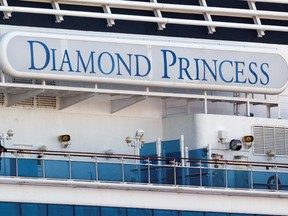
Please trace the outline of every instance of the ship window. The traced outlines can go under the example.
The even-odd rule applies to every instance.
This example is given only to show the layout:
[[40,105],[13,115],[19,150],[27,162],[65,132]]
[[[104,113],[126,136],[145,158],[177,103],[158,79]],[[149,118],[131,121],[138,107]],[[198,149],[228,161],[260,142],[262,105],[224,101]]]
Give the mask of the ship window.
[[268,153],[269,151],[273,151],[279,156],[288,156],[288,151],[287,153],[288,145],[288,128],[282,127],[261,126],[254,126],[253,128],[254,142],[254,153],[256,154],[260,154],[264,155]]

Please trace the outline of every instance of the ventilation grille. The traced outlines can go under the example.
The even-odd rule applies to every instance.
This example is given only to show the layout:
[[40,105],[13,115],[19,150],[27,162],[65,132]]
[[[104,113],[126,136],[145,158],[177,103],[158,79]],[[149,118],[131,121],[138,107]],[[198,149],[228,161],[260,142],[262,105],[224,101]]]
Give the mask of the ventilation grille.
[[4,105],[4,93],[0,93],[0,105]]
[[[21,78],[13,78],[13,83],[26,84],[33,84],[33,83],[41,85],[43,82],[40,80],[25,79]],[[45,85],[56,85],[56,82],[53,80],[47,80],[49,81],[45,81]]]
[[36,99],[36,107],[41,108],[54,108],[55,110],[56,106],[56,97],[46,96],[38,96],[34,99]]
[[288,142],[288,128],[280,127],[257,126],[256,126],[253,127],[254,143],[254,153],[257,154],[266,154],[270,151],[274,151],[278,156],[285,155],[287,156]]

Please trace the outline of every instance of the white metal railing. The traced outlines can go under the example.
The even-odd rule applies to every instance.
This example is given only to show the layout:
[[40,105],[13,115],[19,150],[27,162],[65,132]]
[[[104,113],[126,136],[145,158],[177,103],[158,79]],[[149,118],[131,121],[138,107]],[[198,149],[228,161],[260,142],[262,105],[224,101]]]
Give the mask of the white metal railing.
[[[100,183],[110,182],[111,183],[124,183],[151,185],[183,186],[192,187],[219,188],[250,190],[275,191],[288,192],[288,168],[287,164],[258,162],[252,162],[217,160],[205,160],[184,158],[162,157],[148,156],[142,157],[130,155],[122,155],[73,152],[47,151],[42,151],[9,149],[0,160],[0,176],[5,176],[21,178],[35,178],[49,180],[56,179],[82,181],[90,181]],[[181,163],[183,158],[184,164]]]
[[[288,13],[277,11],[257,10],[256,3],[259,2],[270,2],[282,4],[288,1],[273,1],[247,0],[248,9],[227,8],[219,7],[210,7],[205,0],[200,0],[198,5],[187,5],[160,3],[155,0],[148,2],[129,1],[125,0],[118,1],[112,0],[59,0],[55,1],[51,0],[25,0],[23,1],[44,2],[52,4],[52,9],[24,7],[16,7],[6,2],[6,0],[3,0],[0,9],[4,14],[4,18],[9,19],[12,13],[31,13],[53,15],[56,17],[56,22],[62,22],[65,16],[84,17],[106,19],[108,26],[112,26],[115,24],[114,20],[121,20],[147,22],[157,23],[159,31],[165,29],[167,24],[206,26],[210,34],[214,33],[216,27],[229,28],[248,29],[257,30],[259,38],[263,36],[265,30],[272,31],[288,32],[288,27],[280,25],[266,25],[262,24],[261,19],[275,20],[288,21]],[[99,12],[95,12],[68,10],[61,9],[61,5],[65,4],[96,7],[103,8],[103,13]],[[213,16],[236,17],[253,19],[253,24],[236,22],[222,21],[213,21]],[[137,15],[113,13],[113,8],[117,8],[135,10],[152,11],[153,16],[143,15]],[[165,15],[161,12],[188,14],[198,14],[203,15],[203,20],[183,19],[170,17],[166,14]]]

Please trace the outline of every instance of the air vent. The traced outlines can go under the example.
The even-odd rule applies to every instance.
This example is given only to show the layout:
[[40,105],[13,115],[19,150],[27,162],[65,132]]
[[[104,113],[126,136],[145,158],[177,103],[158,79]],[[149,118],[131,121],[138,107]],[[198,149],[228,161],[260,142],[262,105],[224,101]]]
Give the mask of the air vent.
[[4,103],[4,93],[0,93],[0,105],[2,105],[3,107]]
[[288,151],[287,153],[288,145],[288,128],[280,127],[257,126],[256,126],[253,127],[254,143],[254,153],[257,154],[266,155],[268,151],[273,151],[279,156],[284,156],[284,155],[288,156]]
[[36,99],[36,107],[39,108],[51,108],[56,109],[56,97],[52,96],[37,96]]
[[28,84],[32,84],[32,79],[28,79],[18,78],[13,78],[13,83]]
[[32,97],[33,98],[29,98],[27,99],[17,103],[16,106],[31,107],[31,109],[34,105],[34,98]]

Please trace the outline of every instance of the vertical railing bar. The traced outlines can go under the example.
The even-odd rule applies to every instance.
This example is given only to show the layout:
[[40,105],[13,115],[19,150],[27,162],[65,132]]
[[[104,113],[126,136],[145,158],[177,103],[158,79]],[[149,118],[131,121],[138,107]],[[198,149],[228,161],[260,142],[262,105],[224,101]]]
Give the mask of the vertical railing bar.
[[43,178],[46,178],[45,163],[45,158],[44,160],[45,156],[43,152],[42,161],[42,174]]
[[122,156],[121,161],[122,175],[122,182],[125,182],[125,176],[124,163],[124,159]]
[[174,184],[175,186],[177,184],[176,177],[177,179],[176,174],[176,160],[174,157]]
[[250,166],[250,178],[251,190],[255,189],[254,188],[254,185],[253,187],[254,183],[253,178],[254,174],[253,171],[253,167],[250,163],[249,168]]
[[276,170],[275,174],[276,188],[277,192],[279,189],[279,178],[278,167],[276,164],[275,168]]
[[229,186],[228,181],[228,165],[226,160],[225,162],[225,178],[226,184],[225,182],[225,187],[227,190]]
[[71,156],[69,153],[68,156],[69,162],[68,160],[69,164],[69,178],[71,181],[72,177],[72,169]]
[[[150,170],[151,172],[150,167],[150,157],[148,157],[148,184],[152,183],[151,182],[151,178],[150,180],[151,176]],[[158,160],[159,160],[159,159],[158,158]]]
[[99,181],[99,175],[98,170],[99,172],[98,167],[98,159],[96,155],[95,157],[95,175],[96,181]]
[[19,165],[18,162],[19,164],[18,157],[18,153],[16,153],[16,159],[15,157],[16,163],[16,177],[18,177],[19,173],[18,167],[19,169]]
[[199,172],[200,178],[200,186],[202,187],[203,186],[202,179],[202,161],[200,160],[199,164],[200,168]]

